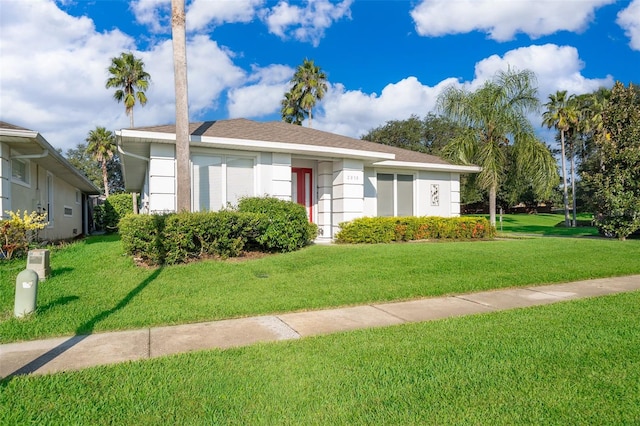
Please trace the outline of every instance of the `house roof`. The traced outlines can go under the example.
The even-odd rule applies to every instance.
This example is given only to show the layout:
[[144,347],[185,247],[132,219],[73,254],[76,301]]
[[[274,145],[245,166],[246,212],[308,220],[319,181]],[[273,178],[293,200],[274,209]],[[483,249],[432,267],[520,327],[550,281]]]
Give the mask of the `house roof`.
[[[190,145],[266,152],[285,152],[295,155],[331,158],[356,158],[365,160],[369,166],[441,170],[465,173],[481,171],[478,167],[453,165],[439,157],[427,154],[349,137],[279,121],[269,122],[260,122],[239,118],[235,119],[190,123]],[[133,190],[140,189],[144,175],[144,165],[140,163],[149,157],[149,142],[175,144],[175,124],[124,129],[117,132],[122,156],[126,188]]]
[[95,195],[100,194],[100,190],[90,180],[74,167],[54,148],[44,138],[40,133],[15,125],[0,120],[0,142],[9,146],[13,152],[12,157],[28,158],[33,163],[40,165],[79,190],[90,195]]

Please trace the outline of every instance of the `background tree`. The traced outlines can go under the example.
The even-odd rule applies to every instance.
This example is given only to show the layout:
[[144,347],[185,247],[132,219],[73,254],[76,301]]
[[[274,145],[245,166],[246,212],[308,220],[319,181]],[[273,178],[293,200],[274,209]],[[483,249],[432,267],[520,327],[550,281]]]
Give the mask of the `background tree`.
[[543,114],[543,124],[549,128],[554,127],[559,131],[560,135],[561,159],[561,164],[563,184],[563,191],[565,218],[565,226],[570,227],[568,196],[566,165],[565,140],[566,133],[576,128],[578,121],[578,112],[576,103],[573,101],[574,95],[567,97],[567,91],[557,91],[556,94],[549,95],[549,101],[544,105],[547,109]]
[[116,150],[115,137],[113,133],[104,127],[97,126],[95,130],[90,131],[86,139],[87,144],[87,151],[89,155],[101,164],[105,198],[109,196],[109,189],[107,163],[110,159],[112,159]]
[[125,112],[130,118],[130,127],[134,128],[134,121],[133,108],[136,103],[136,99],[143,107],[147,102],[147,98],[144,91],[148,89],[150,80],[150,76],[144,69],[144,64],[141,59],[134,57],[133,53],[129,52],[124,52],[119,56],[111,59],[111,64],[108,69],[110,76],[107,80],[106,84],[106,88],[116,88],[113,97],[118,103],[123,102],[125,106]]
[[[66,159],[77,169],[82,173],[98,187],[104,191],[104,183],[102,175],[101,165],[88,153],[86,144],[82,143],[73,148],[68,149],[65,154]],[[117,153],[114,153],[112,158],[107,161],[108,186],[110,195],[118,193],[124,192],[124,182],[121,170],[120,159]]]
[[489,191],[490,223],[495,226],[496,220],[496,196],[499,185],[505,178],[505,171],[507,164],[506,146],[512,144],[514,159],[520,172],[528,177],[537,194],[543,195],[549,194],[556,183],[557,172],[555,161],[545,145],[536,139],[533,129],[527,117],[528,113],[536,111],[539,105],[536,94],[535,75],[528,70],[518,72],[510,70],[504,72],[498,72],[492,80],[486,82],[473,93],[451,85],[438,97],[438,108],[446,117],[451,119],[464,129],[463,133],[455,138],[444,148],[443,153],[447,158],[462,164],[476,164],[482,167],[482,171],[477,175],[478,186]]
[[[309,119],[309,127],[312,127],[312,110],[318,101],[322,100],[327,90],[327,76],[319,67],[315,65],[313,60],[305,58],[302,64],[297,67],[293,77],[290,82],[292,86],[289,92],[285,93],[285,97],[282,102],[283,107],[282,114],[283,120],[296,123],[298,122],[298,113],[297,108],[303,111],[305,116]],[[285,103],[288,107],[284,109]]]
[[599,160],[592,169],[583,171],[582,177],[594,190],[594,200],[597,207],[596,224],[605,235],[613,235],[622,240],[640,228],[640,90],[632,84],[627,87],[617,81],[611,92],[609,100],[602,113],[603,137],[597,138],[597,147]]
[[186,49],[185,8],[185,0],[172,0],[172,30],[174,73],[176,108],[176,150],[177,172],[177,211],[191,211],[191,204],[190,171],[189,126],[188,99],[187,64]]
[[281,114],[283,121],[297,125],[301,125],[304,119],[305,115],[304,110],[302,110],[297,100],[291,92],[286,92],[281,103]]
[[439,155],[443,147],[452,139],[461,133],[461,128],[449,119],[430,113],[422,120],[417,116],[413,114],[410,118],[403,120],[395,120],[387,121],[385,124],[372,129],[367,133],[361,136],[361,139],[383,144],[435,155]]

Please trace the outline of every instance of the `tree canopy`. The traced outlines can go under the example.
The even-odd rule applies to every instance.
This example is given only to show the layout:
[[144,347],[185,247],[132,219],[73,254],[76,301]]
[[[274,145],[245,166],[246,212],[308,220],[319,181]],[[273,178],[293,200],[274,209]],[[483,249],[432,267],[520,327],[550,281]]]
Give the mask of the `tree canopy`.
[[315,65],[313,60],[305,58],[302,64],[297,67],[292,79],[290,80],[291,88],[285,95],[281,103],[281,113],[283,121],[300,125],[306,116],[308,119],[309,127],[312,127],[313,109],[318,101],[322,100],[327,90],[327,77],[320,67]]
[[512,145],[513,160],[517,165],[517,172],[528,179],[535,192],[541,196],[548,195],[557,183],[557,173],[555,161],[547,147],[536,138],[527,114],[536,111],[539,106],[534,74],[527,70],[518,72],[513,70],[499,72],[490,80],[473,92],[454,86],[449,87],[438,97],[438,108],[444,116],[458,124],[464,131],[448,143],[443,152],[444,156],[458,163],[479,165],[483,168],[476,178],[479,188],[489,190],[490,222],[495,226],[496,204],[496,197],[499,186],[505,179],[507,167],[507,147]]
[[113,97],[118,103],[123,102],[125,106],[125,112],[130,118],[130,127],[134,127],[133,108],[138,101],[143,107],[147,102],[147,98],[145,92],[148,88],[150,80],[150,75],[144,69],[144,64],[142,60],[136,57],[130,52],[124,52],[119,56],[111,59],[111,64],[108,69],[110,77],[107,79],[106,88],[116,88]]

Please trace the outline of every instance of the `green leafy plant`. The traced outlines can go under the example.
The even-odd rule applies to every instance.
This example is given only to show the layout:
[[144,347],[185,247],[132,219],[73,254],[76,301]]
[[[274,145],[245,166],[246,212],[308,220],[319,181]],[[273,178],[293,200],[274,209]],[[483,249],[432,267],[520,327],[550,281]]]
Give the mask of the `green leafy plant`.
[[119,221],[128,214],[133,213],[132,195],[129,193],[113,194],[107,198],[104,203],[96,207],[94,211],[97,227],[106,231],[112,232],[117,230]]
[[272,197],[248,197],[240,200],[238,204],[238,211],[262,214],[263,216],[259,223],[255,240],[262,250],[287,252],[296,250],[310,243],[317,235],[317,225],[309,222],[305,208],[301,205],[294,202],[282,200]]
[[364,217],[340,224],[340,230],[336,236],[336,241],[342,243],[383,243],[432,239],[483,239],[492,238],[495,234],[495,230],[486,218],[478,217],[455,217],[451,218],[435,217]]
[[21,214],[19,209],[17,212],[6,211],[10,219],[0,221],[0,258],[10,259],[15,255],[24,255],[28,249],[36,231],[43,229],[48,223],[46,220],[46,214],[39,214],[35,211],[28,214],[26,210]]

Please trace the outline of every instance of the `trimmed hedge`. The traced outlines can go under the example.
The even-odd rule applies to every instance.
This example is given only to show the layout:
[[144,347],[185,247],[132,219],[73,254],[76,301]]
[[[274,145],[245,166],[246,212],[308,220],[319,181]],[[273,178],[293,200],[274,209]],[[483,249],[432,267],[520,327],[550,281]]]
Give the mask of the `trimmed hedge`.
[[133,208],[132,193],[121,193],[112,195],[105,199],[104,203],[95,207],[94,210],[95,220],[97,228],[110,232],[116,231],[120,220],[121,219],[128,214],[133,213]]
[[427,217],[368,217],[356,219],[350,222],[340,223],[340,229],[335,238],[338,243],[383,243],[418,240],[435,239],[484,239],[493,238],[495,234],[495,229],[486,218],[478,217],[453,217],[449,218],[431,216]]
[[247,198],[241,201],[238,210],[226,210],[215,212],[173,213],[162,215],[127,215],[120,220],[119,225],[122,241],[126,253],[149,265],[155,265],[185,263],[195,259],[211,256],[223,258],[240,256],[244,249],[287,252],[296,250],[308,244],[315,238],[317,231],[316,225],[308,223],[305,208],[295,203],[271,198]]
[[239,212],[263,214],[267,221],[261,223],[258,235],[255,240],[262,250],[287,252],[296,250],[306,245],[317,237],[317,225],[309,222],[305,207],[294,202],[281,200],[273,197],[247,197],[239,200],[238,207]]

